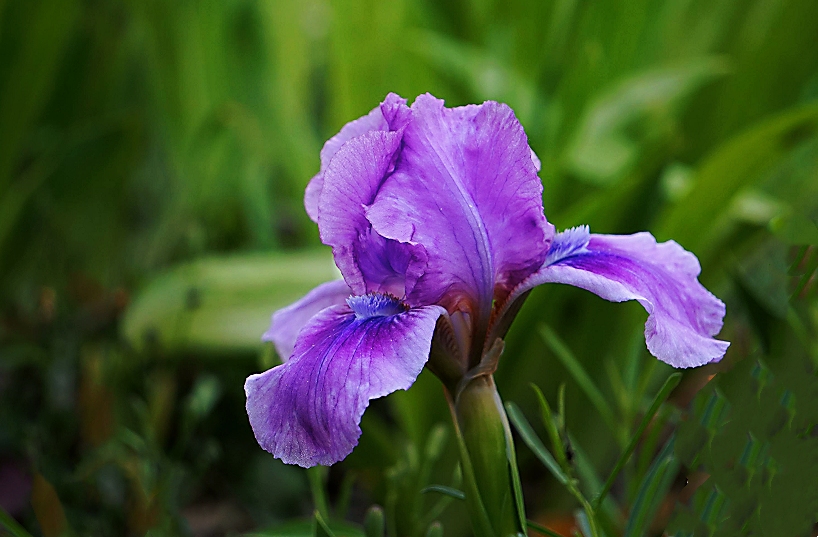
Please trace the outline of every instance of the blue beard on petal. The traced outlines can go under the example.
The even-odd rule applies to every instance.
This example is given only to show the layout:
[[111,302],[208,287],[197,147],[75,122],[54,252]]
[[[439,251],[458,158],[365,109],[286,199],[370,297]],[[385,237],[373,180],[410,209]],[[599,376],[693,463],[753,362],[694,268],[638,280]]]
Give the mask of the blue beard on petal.
[[365,295],[351,296],[346,299],[347,304],[353,311],[357,319],[361,320],[376,317],[387,317],[403,313],[409,310],[409,306],[398,298],[390,294],[374,293],[370,293]]

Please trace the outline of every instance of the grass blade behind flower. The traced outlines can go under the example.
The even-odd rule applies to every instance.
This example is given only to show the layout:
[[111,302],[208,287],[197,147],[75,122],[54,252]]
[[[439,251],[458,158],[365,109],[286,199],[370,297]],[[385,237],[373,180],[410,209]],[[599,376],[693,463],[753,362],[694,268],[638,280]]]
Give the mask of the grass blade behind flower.
[[607,480],[599,493],[593,501],[593,506],[597,509],[609,491],[619,473],[626,463],[634,450],[639,440],[656,413],[675,387],[679,384],[682,374],[677,372],[668,377],[661,389],[657,394],[645,415],[633,435],[627,447],[619,458]]
[[543,324],[539,325],[539,332],[545,342],[574,378],[580,387],[590,400],[612,432],[617,435],[618,430],[614,416],[607,401],[581,364],[564,342],[548,325]]
[[512,402],[506,402],[505,407],[510,420],[514,425],[523,440],[526,444],[543,464],[561,484],[566,485],[569,479],[560,466],[542,442],[517,406]]
[[674,452],[675,435],[670,438],[654,461],[640,486],[625,528],[624,537],[639,537],[644,535],[672,483],[680,464]]

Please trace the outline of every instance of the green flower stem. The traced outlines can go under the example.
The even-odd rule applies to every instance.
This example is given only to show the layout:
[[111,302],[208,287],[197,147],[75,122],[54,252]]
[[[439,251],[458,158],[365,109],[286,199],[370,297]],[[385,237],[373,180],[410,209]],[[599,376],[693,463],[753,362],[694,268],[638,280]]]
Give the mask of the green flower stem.
[[[520,525],[521,515],[515,493],[513,469],[509,451],[514,448],[510,443],[508,421],[491,374],[479,374],[461,386],[454,400],[449,398],[456,431],[461,448],[461,462],[466,480],[466,498],[476,533],[482,534],[478,526],[481,519],[488,518],[491,534],[498,537],[515,536],[525,532]],[[476,494],[476,498],[469,497]]]

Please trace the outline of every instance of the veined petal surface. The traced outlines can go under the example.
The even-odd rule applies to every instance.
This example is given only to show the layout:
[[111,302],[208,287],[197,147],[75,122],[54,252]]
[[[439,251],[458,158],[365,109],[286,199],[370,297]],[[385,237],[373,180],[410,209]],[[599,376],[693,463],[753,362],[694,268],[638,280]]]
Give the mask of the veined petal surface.
[[310,321],[300,333],[292,357],[284,364],[260,374],[250,376],[245,383],[248,416],[257,440],[262,447],[286,463],[309,467],[319,464],[330,465],[346,457],[357,443],[361,432],[360,419],[370,400],[410,386],[414,382],[427,360],[437,319],[446,311],[438,306],[421,307],[395,314],[362,316],[343,304],[323,310]]
[[570,284],[590,291],[610,301],[637,300],[649,313],[644,332],[648,350],[659,359],[677,368],[695,367],[720,360],[730,343],[712,338],[722,329],[725,305],[698,282],[700,266],[695,256],[673,241],[658,243],[650,233],[643,232],[630,235],[606,235],[590,234],[586,226],[565,231],[556,235],[544,267],[515,290],[515,296],[542,283],[550,282]]
[[322,310],[331,306],[343,304],[353,292],[343,280],[335,280],[319,285],[302,298],[290,305],[277,311],[272,315],[271,326],[262,336],[262,340],[273,342],[280,358],[285,362],[292,355],[297,336],[310,319]]
[[383,131],[390,130],[390,124],[400,126],[406,122],[409,112],[406,100],[391,92],[381,105],[377,106],[366,115],[348,123],[334,136],[325,143],[320,153],[320,171],[311,180],[306,187],[304,201],[306,211],[311,219],[317,223],[319,211],[320,196],[323,189],[324,179],[323,175],[333,157],[346,142],[356,137],[371,131]]
[[355,294],[361,295],[371,292],[391,293],[403,297],[411,289],[426,265],[426,255],[422,246],[396,242],[385,238],[374,232],[364,209],[373,202],[385,179],[393,170],[402,139],[402,130],[396,131],[372,131],[349,140],[337,152],[324,173],[324,186],[321,194],[318,224],[322,241],[332,247],[336,264]]
[[385,181],[367,215],[377,233],[391,239],[423,245],[428,256],[427,268],[407,298],[421,304],[440,303],[452,311],[462,305],[484,319],[489,315],[493,300],[502,300],[510,290],[542,265],[553,230],[544,217],[541,198],[542,188],[524,130],[508,106],[493,102],[450,109],[445,108],[442,101],[427,94],[418,97],[412,106],[412,116],[404,131],[402,148],[394,172]]

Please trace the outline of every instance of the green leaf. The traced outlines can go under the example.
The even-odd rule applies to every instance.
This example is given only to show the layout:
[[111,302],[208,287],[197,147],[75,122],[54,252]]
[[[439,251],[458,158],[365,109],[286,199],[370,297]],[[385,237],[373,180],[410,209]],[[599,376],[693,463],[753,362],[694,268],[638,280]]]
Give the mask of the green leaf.
[[507,402],[505,406],[510,420],[514,425],[523,440],[535,455],[560,483],[567,484],[569,479],[560,466],[536,434],[529,423],[516,405],[512,402]]
[[51,100],[56,78],[63,63],[69,43],[81,14],[79,1],[49,0],[30,4],[25,10],[27,31],[20,34],[22,38],[13,57],[8,58],[8,52],[4,52],[4,75],[0,92],[0,122],[5,132],[15,134],[5,137],[0,147],[0,192],[6,192],[11,182],[17,161],[24,152],[21,147],[28,139],[41,112]]
[[[579,177],[589,182],[602,185],[612,184],[622,178],[636,166],[641,152],[650,141],[647,134],[654,138],[671,138],[674,132],[667,128],[673,121],[686,97],[707,82],[727,72],[726,61],[721,58],[704,58],[677,67],[653,69],[617,82],[614,87],[606,91],[589,104],[586,112],[574,135],[567,152],[567,161],[570,168]],[[634,131],[642,132],[646,140],[634,139]],[[641,124],[640,129],[633,129],[634,124]]]
[[[602,486],[602,482],[591,460],[585,451],[572,434],[568,433],[567,435],[572,447],[574,454],[573,463],[576,469],[576,472],[586,496],[593,497],[597,495]],[[604,515],[607,519],[607,527],[611,526],[611,521],[619,521],[621,518],[620,509],[616,502],[609,496],[601,503],[602,511],[597,510],[597,516]]]
[[527,520],[526,523],[527,527],[539,533],[548,537],[563,537],[563,536],[549,529],[548,528],[530,520]]
[[[453,496],[444,494],[436,503],[429,508],[427,512],[423,514],[418,525],[419,527],[423,527],[433,523],[443,512],[445,508],[449,505],[453,498]],[[459,465],[456,464],[452,481],[453,484],[452,489],[459,491],[458,487],[459,487],[462,481],[462,473]]]
[[466,500],[466,495],[463,491],[450,487],[442,485],[430,485],[420,490],[421,494],[425,494],[431,492],[436,492],[450,497],[455,499],[462,500]]
[[0,528],[6,531],[12,537],[32,537],[32,535],[26,531],[23,527],[0,506]]
[[139,350],[148,342],[156,344],[165,352],[199,351],[222,352],[257,351],[262,347],[261,335],[268,328],[272,312],[300,298],[317,285],[335,278],[337,273],[327,250],[295,253],[257,254],[204,259],[179,266],[153,280],[139,292],[125,313],[121,331],[131,345]]
[[560,410],[558,415],[560,423],[556,423],[551,408],[544,395],[537,385],[531,384],[532,388],[537,396],[540,407],[542,420],[552,444],[552,449],[556,455],[560,465],[567,473],[568,469],[568,462],[564,442],[564,417],[565,413],[564,384],[560,384],[558,399]]
[[314,530],[314,537],[335,537],[335,534],[330,528],[319,511],[317,509],[314,514],[314,519],[315,523]]
[[588,397],[612,432],[617,433],[618,429],[614,415],[610,410],[610,406],[601,392],[586,372],[582,365],[559,336],[547,325],[541,324],[539,328],[539,332],[545,342],[573,377],[583,391]]
[[524,531],[526,527],[526,518],[523,492],[512,434],[506,413],[503,419],[504,430],[506,441],[506,449],[509,471],[510,471],[515,503],[515,509],[519,519],[519,530]]
[[327,467],[321,466],[314,466],[306,470],[316,512],[325,518],[329,518],[329,505],[326,496],[325,484],[327,473]]
[[807,215],[799,213],[794,213],[783,215],[773,218],[770,224],[771,230],[789,244],[794,245],[818,245],[818,219],[811,219]]
[[799,140],[818,132],[818,105],[812,103],[788,110],[760,123],[732,138],[712,152],[698,168],[692,190],[683,200],[666,212],[659,226],[657,235],[661,238],[671,238],[698,254],[700,258],[714,252],[720,230],[713,222],[714,215],[722,214],[733,198],[741,189],[756,182],[763,172],[789,152]]
[[674,453],[674,445],[675,435],[671,437],[654,461],[639,488],[625,529],[624,537],[642,537],[647,530],[655,514],[665,497],[672,483],[680,464]]
[[633,435],[627,447],[617,461],[611,473],[605,483],[602,489],[594,500],[593,505],[597,509],[607,494],[614,483],[619,473],[624,466],[636,447],[642,435],[660,407],[681,380],[682,374],[677,372],[670,376],[659,391],[651,404]]

